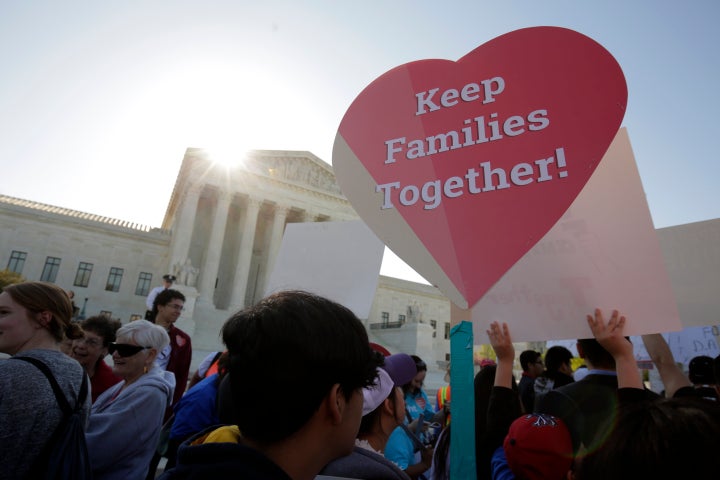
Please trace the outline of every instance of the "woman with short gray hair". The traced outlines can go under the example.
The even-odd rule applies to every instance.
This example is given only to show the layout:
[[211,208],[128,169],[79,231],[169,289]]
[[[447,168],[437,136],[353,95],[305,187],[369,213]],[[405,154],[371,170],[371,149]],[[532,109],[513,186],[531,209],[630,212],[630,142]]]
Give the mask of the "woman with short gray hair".
[[157,445],[164,413],[170,404],[175,386],[174,375],[159,368],[155,363],[158,353],[169,344],[169,337],[163,328],[145,320],[135,320],[117,330],[117,341],[110,343],[108,349],[114,361],[113,372],[124,380],[103,393],[94,403],[86,436],[91,463],[95,479],[113,479],[144,478]]

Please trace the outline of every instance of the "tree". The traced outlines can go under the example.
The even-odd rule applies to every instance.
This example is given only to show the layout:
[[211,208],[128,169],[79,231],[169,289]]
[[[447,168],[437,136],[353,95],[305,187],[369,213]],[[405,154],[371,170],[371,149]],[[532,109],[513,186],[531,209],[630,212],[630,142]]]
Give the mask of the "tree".
[[12,284],[19,283],[25,281],[24,276],[23,278],[21,274],[5,269],[0,271],[0,290],[6,286]]

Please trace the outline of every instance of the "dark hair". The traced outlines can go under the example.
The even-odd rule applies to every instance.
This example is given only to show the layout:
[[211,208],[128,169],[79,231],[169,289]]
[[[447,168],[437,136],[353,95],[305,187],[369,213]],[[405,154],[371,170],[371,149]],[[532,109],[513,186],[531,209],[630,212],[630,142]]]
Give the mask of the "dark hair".
[[[382,411],[384,406],[384,401],[376,409],[362,417],[359,429],[358,434],[370,433],[377,422],[379,422],[382,415]],[[390,393],[386,399],[390,401],[394,410],[396,406],[397,387],[393,387]]]
[[[415,355],[409,355],[413,360],[415,364],[416,370],[416,374],[423,371],[427,372],[427,365],[419,356]],[[412,379],[405,384],[401,386],[403,391],[406,395],[408,392],[414,392],[413,383],[412,385]]]
[[[347,308],[330,300],[302,291],[286,291],[276,293],[237,313],[227,320],[222,329],[222,337],[230,356],[228,379],[230,383],[232,417],[245,437],[261,443],[273,443],[297,432],[312,417],[334,384],[338,384],[347,400],[359,389],[371,385],[377,375],[376,368],[379,364],[369,345],[367,334],[361,321]],[[292,401],[288,401],[288,394],[293,395]]]
[[[487,447],[488,437],[487,425],[488,421],[488,411],[496,374],[497,365],[488,365],[480,370],[474,377],[475,421],[475,449],[477,463],[476,464],[478,478],[487,478],[485,471],[488,465],[484,462]],[[517,386],[514,376],[513,375],[511,386],[514,393],[512,397],[512,404],[507,406],[507,412],[512,419],[519,417],[522,413],[522,408]]]
[[642,402],[621,409],[616,427],[600,449],[584,458],[580,463],[576,476],[577,480],[613,479],[620,480],[642,478],[716,478],[718,472],[716,455],[720,448],[720,406],[713,401],[685,397],[672,399],[660,399],[653,402]]
[[701,355],[703,356],[697,356],[691,359],[688,365],[688,379],[695,385],[700,385],[705,384],[712,385],[716,384],[714,370],[714,361],[712,357]]
[[157,294],[153,302],[152,317],[152,321],[154,322],[158,312],[158,306],[162,305],[163,306],[168,304],[174,299],[178,299],[184,302],[187,300],[184,294],[177,290],[171,289],[166,289]]
[[61,342],[64,338],[73,339],[82,338],[83,334],[79,326],[71,321],[73,310],[71,301],[66,291],[54,284],[45,282],[24,282],[7,286],[2,289],[18,304],[35,314],[45,311],[51,312],[51,318],[46,327],[57,342]]
[[564,364],[570,365],[573,355],[571,351],[565,347],[557,345],[549,348],[545,354],[545,359],[544,359],[546,370],[551,373],[557,372],[561,367]]
[[88,331],[98,335],[103,339],[103,347],[107,347],[112,342],[116,341],[116,332],[122,325],[119,320],[110,318],[105,315],[98,315],[96,316],[92,316],[81,322],[80,325],[84,331]]
[[450,446],[451,432],[451,425],[448,425],[440,434],[436,444],[433,459],[434,466],[432,480],[442,480],[447,478],[446,472],[447,472],[450,454],[449,450]]
[[414,362],[418,373],[422,371],[427,371],[427,365],[419,356],[415,355],[410,355]]
[[611,354],[601,346],[596,339],[592,338],[593,339],[579,339],[577,343],[582,350],[583,357],[594,367],[597,368],[615,369],[615,361]]
[[532,350],[526,350],[521,353],[519,358],[521,367],[523,371],[528,371],[530,364],[537,362],[537,360],[541,358],[541,354],[539,352]]
[[475,425],[476,441],[485,434],[487,422],[487,412],[491,393],[495,379],[496,369],[496,365],[488,365],[480,370],[474,377],[474,389]]

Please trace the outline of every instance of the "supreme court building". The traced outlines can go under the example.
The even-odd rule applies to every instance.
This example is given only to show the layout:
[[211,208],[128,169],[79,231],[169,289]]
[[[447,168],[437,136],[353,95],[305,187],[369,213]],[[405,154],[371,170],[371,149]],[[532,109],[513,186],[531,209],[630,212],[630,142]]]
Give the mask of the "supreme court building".
[[[125,322],[144,317],[146,293],[161,282],[162,275],[172,272],[178,279],[174,286],[188,298],[178,326],[193,336],[193,366],[208,353],[223,348],[218,334],[223,323],[234,312],[259,300],[263,296],[287,223],[355,220],[359,218],[337,185],[331,166],[307,151],[252,151],[234,168],[213,163],[203,149],[187,149],[161,227],[151,227],[0,194],[0,269],[7,268],[30,280],[50,281],[75,292],[75,300],[84,317],[104,313]],[[449,358],[450,302],[433,286],[381,276],[368,318],[363,319],[371,339],[393,352],[416,353],[430,366],[428,381],[432,387],[440,386],[444,368]],[[657,230],[659,241],[678,302],[681,317],[708,318],[702,325],[720,324],[718,299],[720,290],[720,218]]]
[[[257,301],[263,296],[287,223],[355,220],[359,218],[336,184],[331,166],[308,152],[286,151],[251,151],[238,165],[231,167],[213,163],[204,150],[191,148],[186,151],[161,227],[151,227],[21,199],[0,195],[0,266],[22,274],[26,279],[50,281],[75,292],[75,300],[85,316],[103,313],[127,322],[144,316],[146,292],[161,283],[162,274],[171,273],[178,277],[174,287],[184,293],[187,299],[184,312],[177,325],[193,337],[194,365],[208,352],[222,348],[218,333],[224,321],[234,312]],[[372,340],[395,352],[416,353],[440,371],[449,356],[450,307],[447,299],[436,289],[427,285],[381,276],[369,318],[363,319]]]

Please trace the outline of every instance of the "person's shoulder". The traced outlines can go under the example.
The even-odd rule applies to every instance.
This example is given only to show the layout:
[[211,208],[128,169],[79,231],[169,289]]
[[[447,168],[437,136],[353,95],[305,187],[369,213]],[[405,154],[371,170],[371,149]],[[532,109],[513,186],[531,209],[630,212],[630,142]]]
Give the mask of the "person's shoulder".
[[410,478],[394,463],[378,453],[356,446],[351,454],[334,460],[321,470],[320,475],[331,476],[330,478],[361,478],[369,480],[391,480],[395,479],[402,480],[406,480]]
[[714,388],[706,387],[701,387],[687,386],[679,388],[674,394],[672,398],[686,398],[703,399],[715,401],[718,401],[717,393]]
[[386,450],[392,445],[404,444],[408,443],[412,443],[410,439],[402,427],[398,426],[393,430],[388,439],[386,446]]
[[209,427],[182,443],[178,451],[178,462],[174,468],[165,472],[159,479],[232,478],[239,478],[291,480],[284,471],[263,454],[252,448],[227,438],[216,441],[211,439],[212,435],[228,428],[216,426]]
[[152,392],[156,389],[160,389],[164,395],[168,393],[168,390],[174,389],[175,385],[175,377],[173,373],[156,367],[149,372],[141,376],[137,381],[126,387],[127,391],[139,390],[140,394],[147,395],[147,392]]
[[572,376],[565,374],[561,372],[557,372],[555,376],[554,382],[555,388],[559,388],[561,387],[575,382],[574,378]]
[[200,398],[208,398],[206,397],[214,398],[217,396],[217,392],[219,385],[219,374],[214,374],[206,378],[196,384],[185,393],[179,401],[177,405],[194,401]]
[[518,388],[525,389],[523,388],[528,388],[529,386],[534,384],[536,379],[533,378],[527,375],[521,375],[520,381],[518,383]]
[[610,387],[616,389],[618,385],[617,376],[614,373],[610,374],[602,374],[592,373],[587,375],[581,380],[567,385],[562,388],[581,388]]
[[553,389],[546,393],[544,397],[544,402],[562,401],[563,398],[571,398],[576,400],[580,398],[590,398],[600,395],[604,397],[617,395],[618,384],[616,375],[591,374],[580,380]]
[[[0,360],[0,382],[11,384],[16,380],[22,380],[28,373],[32,373],[34,375],[35,372],[39,373],[36,367],[29,363],[24,361],[19,361],[11,357],[11,358]],[[17,357],[21,355],[16,355]]]
[[[59,382],[64,378],[75,380],[79,379],[85,372],[83,368],[76,360],[61,352],[56,350],[42,349],[34,349],[19,353],[15,357],[20,358],[25,357],[29,357],[40,361],[46,365]],[[42,375],[39,369],[35,366],[25,361],[10,360],[14,362],[25,365],[21,367],[17,366],[22,371],[34,371]]]
[[169,330],[173,336],[181,337],[189,342],[191,341],[191,339],[190,335],[186,333],[186,332],[174,325],[171,326],[173,327]]

